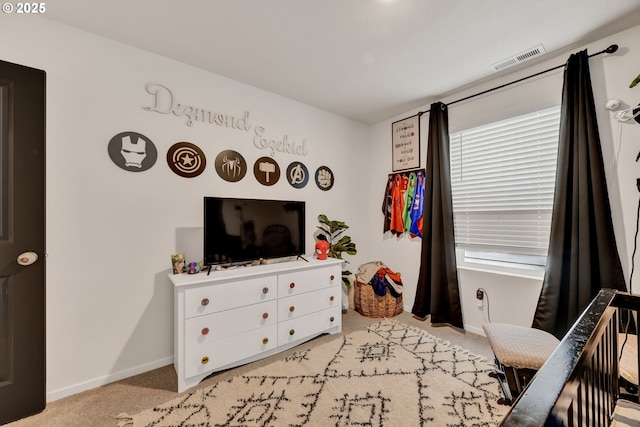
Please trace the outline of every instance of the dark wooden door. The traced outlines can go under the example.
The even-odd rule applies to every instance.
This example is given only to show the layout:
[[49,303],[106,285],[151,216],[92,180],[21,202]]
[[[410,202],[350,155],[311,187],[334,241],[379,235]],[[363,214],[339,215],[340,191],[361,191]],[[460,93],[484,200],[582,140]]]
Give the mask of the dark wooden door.
[[45,376],[45,72],[0,60],[0,425],[41,411],[46,403]]

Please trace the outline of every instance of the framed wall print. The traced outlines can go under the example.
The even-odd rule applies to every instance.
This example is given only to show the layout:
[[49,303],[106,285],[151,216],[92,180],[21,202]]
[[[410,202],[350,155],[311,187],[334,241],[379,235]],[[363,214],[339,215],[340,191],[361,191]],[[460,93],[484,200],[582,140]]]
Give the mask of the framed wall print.
[[415,169],[420,167],[420,114],[392,123],[392,172],[410,169]]

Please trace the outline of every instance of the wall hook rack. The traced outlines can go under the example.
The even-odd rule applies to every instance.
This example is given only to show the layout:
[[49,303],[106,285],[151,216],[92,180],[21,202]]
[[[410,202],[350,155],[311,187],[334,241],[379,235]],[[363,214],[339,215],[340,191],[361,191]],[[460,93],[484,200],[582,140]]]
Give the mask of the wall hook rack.
[[618,110],[622,102],[616,99],[611,99],[606,103],[606,108],[611,111],[616,111],[615,115],[616,119],[620,122],[625,122],[629,121],[633,119],[638,123],[640,123],[640,103],[636,106]]

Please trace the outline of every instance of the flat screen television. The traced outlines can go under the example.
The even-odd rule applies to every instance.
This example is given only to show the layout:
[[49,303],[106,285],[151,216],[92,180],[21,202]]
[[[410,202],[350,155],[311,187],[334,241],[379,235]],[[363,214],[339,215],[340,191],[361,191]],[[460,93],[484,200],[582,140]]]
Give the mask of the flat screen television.
[[305,201],[295,201],[210,197],[204,197],[204,264],[208,266],[217,265],[227,265],[247,263],[263,259],[281,258],[302,255],[305,251]]

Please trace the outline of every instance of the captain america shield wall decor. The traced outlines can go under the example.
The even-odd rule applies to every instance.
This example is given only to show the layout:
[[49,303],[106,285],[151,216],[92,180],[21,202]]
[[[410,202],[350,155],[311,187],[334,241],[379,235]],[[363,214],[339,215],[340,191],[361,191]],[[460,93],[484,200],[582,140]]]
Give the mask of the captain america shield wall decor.
[[206,158],[202,150],[197,146],[188,142],[179,142],[170,147],[167,153],[167,162],[172,171],[178,175],[187,178],[192,178],[200,175],[206,167]]

